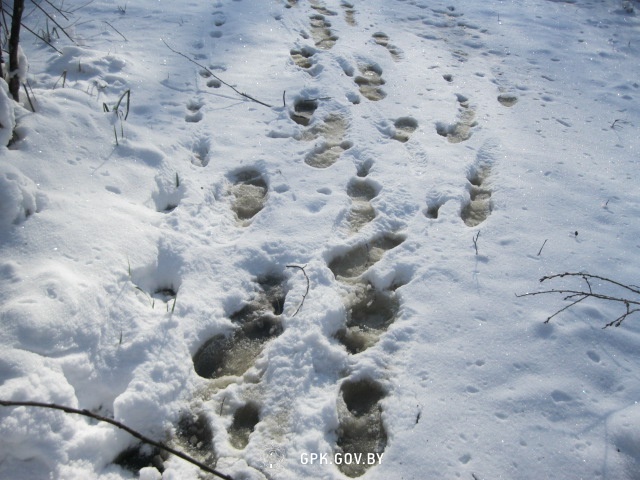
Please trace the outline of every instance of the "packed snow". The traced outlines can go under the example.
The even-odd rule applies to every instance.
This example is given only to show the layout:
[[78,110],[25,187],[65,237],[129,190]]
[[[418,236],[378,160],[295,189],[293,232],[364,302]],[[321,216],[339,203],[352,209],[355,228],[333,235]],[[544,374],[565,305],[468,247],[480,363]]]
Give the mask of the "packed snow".
[[[571,303],[558,294],[520,296],[549,289],[586,289],[637,301],[640,218],[640,4],[633,0],[484,0],[220,0],[197,2],[95,0],[60,4],[56,18],[69,34],[50,38],[61,54],[23,30],[22,42],[33,109],[24,92],[16,104],[0,80],[0,401],[53,403],[109,417],[234,479],[640,479],[640,317],[631,314],[617,327],[601,328],[626,312],[624,303],[590,297],[543,321]],[[53,409],[0,405],[0,479],[213,479],[190,462],[145,445],[113,425]],[[567,276],[539,282],[542,277],[566,272],[587,273],[627,285]],[[24,19],[36,32],[51,24],[38,9]]]

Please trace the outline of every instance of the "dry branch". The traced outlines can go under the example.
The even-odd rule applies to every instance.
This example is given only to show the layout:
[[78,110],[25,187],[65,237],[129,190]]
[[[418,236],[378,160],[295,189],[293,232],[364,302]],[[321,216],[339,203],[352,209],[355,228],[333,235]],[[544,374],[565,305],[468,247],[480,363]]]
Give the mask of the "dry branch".
[[306,265],[302,266],[296,265],[286,265],[287,268],[295,268],[300,269],[303,273],[307,283],[306,290],[302,297],[301,303],[300,304],[292,316],[293,317],[299,312],[303,305],[307,295],[308,295],[310,287],[310,281],[304,269]]
[[[608,301],[623,304],[625,308],[624,312],[612,321],[606,324],[603,328],[612,326],[619,327],[626,318],[636,313],[640,312],[640,297],[636,298],[627,298],[628,294],[640,295],[640,288],[632,285],[628,285],[602,276],[579,272],[567,272],[563,273],[541,277],[540,282],[541,283],[567,277],[579,278],[584,282],[583,286],[576,289],[559,288],[521,294],[516,294],[516,297],[534,296],[541,295],[554,294],[562,296],[564,301],[572,302],[563,307],[548,317],[544,323],[548,323],[552,318],[581,302],[587,299],[592,299]],[[607,286],[627,291],[622,295],[615,294],[611,295],[594,290],[592,283],[595,281],[602,282],[601,286]]]
[[225,480],[233,480],[233,478],[218,471],[198,461],[182,452],[155,441],[141,434],[137,431],[121,423],[110,418],[93,413],[85,409],[82,410],[56,404],[27,401],[9,401],[0,399],[0,405],[7,407],[16,406],[44,408],[58,410],[68,413],[82,415],[100,421],[105,422],[125,431],[142,442],[163,450],[180,458],[198,467],[202,470]]
[[241,92],[231,85],[224,81],[213,73],[211,70],[204,66],[185,54],[172,48],[172,47],[168,45],[166,41],[162,39],[163,43],[173,52],[185,58],[197,66],[201,68],[214,78],[226,86],[230,88],[235,92],[241,96],[259,104],[267,107],[272,108],[272,106],[257,99],[245,93]]

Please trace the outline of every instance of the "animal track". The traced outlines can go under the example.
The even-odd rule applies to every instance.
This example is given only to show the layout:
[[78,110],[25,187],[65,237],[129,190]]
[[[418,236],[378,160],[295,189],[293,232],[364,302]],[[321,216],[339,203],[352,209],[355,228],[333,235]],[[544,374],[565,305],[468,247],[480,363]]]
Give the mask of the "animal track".
[[344,117],[335,114],[331,114],[320,124],[313,127],[301,137],[307,140],[323,137],[324,141],[311,152],[305,159],[305,163],[316,168],[327,168],[334,164],[343,152],[351,147],[353,143],[343,140],[348,124]]
[[382,69],[376,65],[364,65],[359,67],[362,75],[357,76],[354,81],[359,87],[360,92],[363,96],[372,101],[378,101],[386,97],[386,94],[380,86],[385,84],[385,82],[382,78]]
[[416,130],[418,126],[418,122],[414,118],[410,117],[402,117],[397,119],[394,123],[395,133],[392,138],[403,143],[408,141],[412,133]]
[[470,201],[461,209],[461,217],[466,225],[472,227],[480,224],[487,219],[491,212],[491,190],[485,186],[486,181],[490,174],[490,166],[482,166],[468,176]]
[[229,439],[232,446],[237,449],[242,450],[248,445],[250,435],[254,430],[260,419],[260,409],[255,403],[249,402],[235,411],[233,418],[233,422],[229,430]]
[[356,354],[361,352],[374,345],[395,319],[399,308],[399,302],[395,292],[377,290],[369,284],[358,284],[348,303],[346,327],[337,332],[335,336],[346,348],[349,353]]
[[272,338],[279,336],[283,330],[279,317],[283,311],[286,296],[282,278],[269,276],[258,280],[261,290],[254,300],[229,317],[236,327],[230,334],[217,334],[202,345],[193,357],[195,371],[200,376],[206,378],[217,378],[229,375],[238,376],[244,374],[253,364],[267,342]]
[[475,110],[469,105],[469,101],[464,95],[456,94],[459,105],[458,121],[453,124],[447,124],[439,121],[436,125],[436,130],[439,135],[447,138],[450,143],[459,143],[468,140],[472,134],[471,129],[477,125],[475,118]]
[[261,173],[255,170],[250,169],[239,172],[235,176],[235,182],[231,189],[235,199],[232,206],[232,209],[236,215],[238,220],[243,226],[247,226],[251,220],[264,206],[268,189],[267,185],[263,178]]
[[[340,390],[341,394],[337,405],[339,424],[337,431],[337,449],[344,454],[361,454],[366,458],[367,454],[372,453],[383,454],[387,444],[387,434],[381,416],[382,411],[379,403],[387,394],[379,384],[367,378],[360,380],[352,381],[348,380],[343,383]],[[343,474],[352,478],[363,475],[370,466],[366,462],[349,464],[343,463],[337,466]]]
[[203,78],[208,79],[206,85],[211,88],[220,88],[222,84],[218,79],[214,78],[211,72],[207,70],[204,69],[200,71],[200,76]]
[[191,123],[196,123],[202,120],[203,116],[202,112],[200,111],[203,105],[203,103],[199,100],[190,100],[187,104],[187,108],[188,112],[185,117],[185,121]]
[[348,220],[350,227],[353,232],[358,232],[363,226],[371,221],[375,218],[375,211],[370,202],[378,193],[377,189],[366,181],[355,178],[350,181],[347,187],[347,193],[352,201],[351,209],[348,216]]
[[403,54],[401,50],[397,47],[393,45],[389,44],[389,38],[384,32],[378,32],[373,34],[373,38],[375,43],[386,48],[390,53],[392,57],[395,61],[399,61],[403,58]]
[[226,17],[223,12],[219,11],[217,11],[213,13],[214,19],[214,24],[216,27],[220,27],[226,23]]
[[311,118],[318,106],[318,101],[313,99],[300,99],[295,102],[294,106],[294,110],[289,116],[297,123],[304,126],[308,126],[311,120]]
[[323,15],[317,14],[310,17],[311,21],[311,31],[316,47],[325,50],[329,50],[334,46],[338,39],[338,37],[333,34],[330,29],[331,23],[327,21]]
[[341,277],[346,280],[357,278],[381,259],[385,252],[399,246],[405,239],[405,237],[387,233],[367,243],[354,247],[343,255],[335,258],[328,265],[336,278]]

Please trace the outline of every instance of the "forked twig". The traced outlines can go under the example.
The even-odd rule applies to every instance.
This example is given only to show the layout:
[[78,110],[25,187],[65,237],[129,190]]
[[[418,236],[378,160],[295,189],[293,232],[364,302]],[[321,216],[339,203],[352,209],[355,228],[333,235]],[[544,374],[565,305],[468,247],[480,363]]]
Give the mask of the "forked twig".
[[640,288],[630,285],[624,284],[606,277],[579,272],[565,272],[565,273],[543,276],[540,280],[541,283],[551,280],[567,277],[574,277],[582,279],[586,286],[584,289],[551,289],[535,292],[530,292],[523,294],[516,294],[516,297],[535,296],[549,294],[557,294],[563,296],[563,301],[571,301],[571,303],[558,310],[546,319],[544,323],[548,323],[552,318],[565,311],[588,298],[621,303],[625,306],[625,311],[614,320],[606,324],[603,328],[612,326],[619,327],[626,318],[636,313],[640,312],[640,298],[627,298],[621,295],[610,295],[596,291],[592,288],[592,282],[596,280],[615,287],[623,289],[635,295],[640,295]]
[[302,297],[301,303],[300,304],[292,316],[293,317],[300,311],[309,292],[310,286],[310,281],[308,275],[307,275],[305,270],[306,264],[304,266],[294,265],[286,265],[287,268],[295,268],[300,269],[303,273],[307,283],[306,290]]
[[81,415],[100,421],[105,422],[125,431],[142,442],[163,450],[180,458],[198,467],[202,470],[225,480],[233,480],[233,478],[218,471],[196,460],[188,455],[149,438],[141,434],[137,431],[121,423],[110,418],[93,413],[85,409],[82,410],[56,404],[27,401],[8,401],[0,399],[0,405],[7,407],[16,406],[45,408],[63,411],[63,412]]

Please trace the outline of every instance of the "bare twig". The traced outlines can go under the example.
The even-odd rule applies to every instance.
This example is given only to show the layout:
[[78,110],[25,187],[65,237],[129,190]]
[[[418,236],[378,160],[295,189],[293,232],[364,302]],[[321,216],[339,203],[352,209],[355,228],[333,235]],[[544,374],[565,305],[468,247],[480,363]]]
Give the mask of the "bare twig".
[[174,49],[170,46],[167,43],[164,39],[162,39],[163,43],[173,52],[185,58],[194,64],[201,68],[209,74],[214,78],[226,86],[230,88],[239,95],[264,106],[271,108],[272,106],[257,99],[245,93],[241,92],[231,85],[224,81],[213,73],[211,70],[199,63],[185,54]]
[[[22,28],[23,28],[36,37],[48,45],[61,55],[63,51],[61,51],[55,47],[52,43],[48,41],[40,35],[35,32],[30,28],[22,22],[20,24]],[[2,12],[13,19],[13,15],[5,11]]]
[[0,405],[7,407],[15,406],[18,407],[37,407],[58,410],[68,413],[81,415],[110,424],[120,429],[125,431],[142,442],[163,450],[180,458],[198,467],[204,471],[226,480],[234,480],[229,476],[224,474],[198,461],[186,454],[147,437],[135,430],[121,423],[110,418],[93,413],[85,409],[81,410],[56,404],[27,401],[9,401],[0,399]]
[[625,311],[614,320],[606,324],[603,328],[612,326],[619,327],[626,318],[636,313],[640,312],[640,298],[627,298],[622,295],[611,295],[593,290],[592,283],[595,280],[601,282],[605,285],[622,289],[634,295],[640,295],[640,288],[630,285],[624,284],[606,277],[579,272],[566,272],[564,273],[545,276],[540,279],[541,283],[548,281],[566,277],[573,277],[582,279],[586,287],[582,289],[551,289],[535,292],[530,292],[523,294],[516,294],[517,297],[533,296],[549,294],[554,294],[561,295],[564,301],[571,301],[571,303],[563,307],[547,318],[544,323],[548,323],[552,318],[588,298],[613,302],[618,303],[622,303],[625,307]]
[[538,256],[540,256],[542,251],[548,240],[549,239],[545,239],[537,255]]
[[477,257],[478,253],[478,247],[477,243],[480,233],[480,231],[479,230],[473,239],[473,242],[475,250],[475,254]]
[[310,282],[309,278],[304,269],[305,269],[306,265],[302,266],[296,265],[286,265],[287,268],[295,268],[300,269],[303,273],[307,283],[306,290],[302,297],[301,303],[300,304],[292,316],[293,317],[297,314],[302,307],[307,296],[309,292],[310,286]]
[[[27,84],[23,83],[23,88],[27,97],[29,103],[31,107],[32,112],[36,113],[35,112],[35,107],[28,89],[27,88]],[[31,89],[30,85],[29,84],[29,89]],[[35,99],[35,94],[34,96],[34,101]],[[32,89],[31,92],[33,93]]]
[[49,14],[46,10],[37,3],[33,2],[34,6],[40,10],[55,24],[72,43],[76,44],[75,40],[67,33],[65,28],[58,23],[54,17]]
[[128,39],[118,30],[110,23],[108,21],[104,21],[103,19],[103,23],[107,24],[110,27],[117,33],[126,41],[128,42]]

